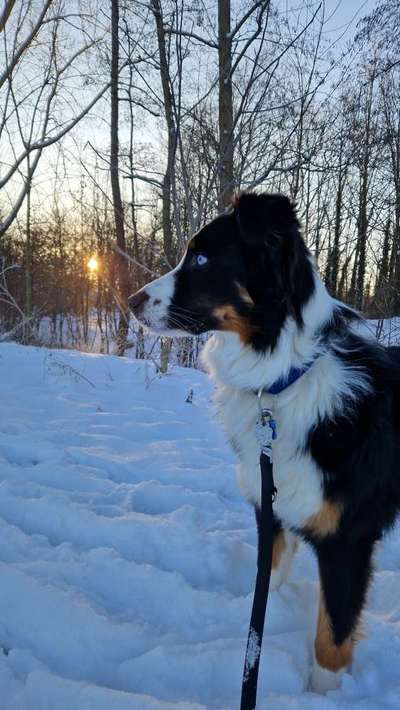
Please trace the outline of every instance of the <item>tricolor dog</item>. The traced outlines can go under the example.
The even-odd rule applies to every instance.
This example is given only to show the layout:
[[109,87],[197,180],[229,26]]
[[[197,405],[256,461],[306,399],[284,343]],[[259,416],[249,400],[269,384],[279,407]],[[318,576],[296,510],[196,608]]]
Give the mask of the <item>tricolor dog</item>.
[[376,543],[394,523],[400,506],[400,371],[398,350],[381,346],[358,335],[354,326],[359,316],[327,293],[302,237],[293,204],[283,195],[244,193],[237,197],[230,211],[213,220],[194,235],[180,264],[171,272],[144,287],[130,298],[130,307],[137,318],[156,333],[182,335],[212,332],[204,351],[204,361],[216,383],[218,404],[226,431],[238,459],[238,478],[241,490],[257,511],[260,504],[259,448],[254,430],[258,414],[257,394],[262,389],[262,405],[273,410],[278,435],[273,444],[273,468],[277,495],[274,504],[275,532],[271,588],[276,588],[286,579],[299,537],[309,544],[317,556],[320,579],[320,596],[311,686],[322,693],[339,684],[341,673],[350,666],[372,568],[372,559]]

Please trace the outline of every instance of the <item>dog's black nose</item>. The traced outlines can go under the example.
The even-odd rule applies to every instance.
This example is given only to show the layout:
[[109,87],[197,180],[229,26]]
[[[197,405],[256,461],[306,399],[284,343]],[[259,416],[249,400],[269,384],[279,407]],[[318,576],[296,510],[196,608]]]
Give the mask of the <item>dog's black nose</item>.
[[129,306],[135,315],[139,315],[143,311],[144,305],[149,299],[148,293],[144,290],[140,290],[128,298],[128,302]]

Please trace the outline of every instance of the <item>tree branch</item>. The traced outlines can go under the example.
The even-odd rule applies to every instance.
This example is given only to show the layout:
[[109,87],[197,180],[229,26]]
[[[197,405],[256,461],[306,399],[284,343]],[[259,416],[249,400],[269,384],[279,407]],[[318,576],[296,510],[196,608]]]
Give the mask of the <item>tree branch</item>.
[[[231,72],[232,77],[240,62],[253,42],[259,35],[262,30],[262,20],[264,13],[269,7],[269,0],[263,3],[259,2],[253,8],[253,10],[260,5],[263,4],[261,11],[257,19],[257,27],[256,29],[246,42],[244,46],[235,60],[232,67]],[[249,13],[246,14],[249,16]]]
[[86,107],[57,133],[47,138],[43,138],[40,140],[28,145],[24,151],[20,155],[3,179],[0,180],[0,188],[4,187],[8,181],[31,152],[45,148],[57,142],[69,132],[80,120],[86,116],[93,107],[110,87],[110,82],[108,82],[98,93]]
[[192,32],[185,31],[181,30],[175,30],[171,28],[164,27],[164,34],[171,34],[175,35],[184,36],[193,39],[214,49],[218,49],[218,43],[206,39]]
[[0,33],[3,31],[11,13],[14,5],[15,4],[15,0],[6,0],[4,9],[0,17]]
[[44,7],[36,23],[28,36],[20,45],[12,58],[10,65],[6,66],[6,68],[0,76],[0,88],[11,75],[23,54],[28,48],[39,31],[45,16],[53,0],[46,0]]
[[258,7],[263,6],[261,15],[270,4],[270,0],[258,0],[255,3],[240,20],[230,34],[230,38],[233,39],[237,33],[247,20],[253,13]]

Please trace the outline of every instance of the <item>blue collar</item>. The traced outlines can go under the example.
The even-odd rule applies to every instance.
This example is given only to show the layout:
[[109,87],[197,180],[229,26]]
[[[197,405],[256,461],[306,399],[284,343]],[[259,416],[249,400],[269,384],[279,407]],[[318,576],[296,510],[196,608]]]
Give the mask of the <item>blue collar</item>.
[[276,395],[281,393],[288,387],[293,384],[304,374],[309,370],[315,361],[316,357],[313,360],[309,362],[301,368],[291,368],[285,377],[283,376],[276,380],[268,387],[263,388],[262,393]]

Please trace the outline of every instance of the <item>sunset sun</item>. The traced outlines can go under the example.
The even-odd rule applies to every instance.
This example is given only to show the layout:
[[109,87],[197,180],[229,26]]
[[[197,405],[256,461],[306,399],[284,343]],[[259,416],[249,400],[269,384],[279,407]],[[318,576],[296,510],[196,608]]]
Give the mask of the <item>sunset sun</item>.
[[99,264],[97,258],[93,256],[93,257],[90,258],[87,264],[87,266],[90,272],[93,273],[97,272],[99,267]]

